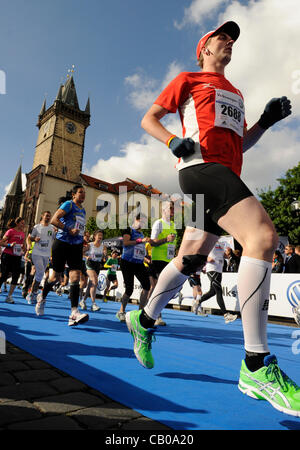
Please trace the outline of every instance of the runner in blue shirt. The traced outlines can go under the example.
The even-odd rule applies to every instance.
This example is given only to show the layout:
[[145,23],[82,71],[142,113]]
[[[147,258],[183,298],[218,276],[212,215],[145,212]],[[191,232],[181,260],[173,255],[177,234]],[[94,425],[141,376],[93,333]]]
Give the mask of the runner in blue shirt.
[[38,296],[36,308],[36,312],[39,316],[44,314],[44,310],[46,298],[53,286],[59,279],[61,274],[64,270],[66,263],[69,268],[70,290],[69,295],[71,302],[71,314],[69,317],[69,326],[75,326],[88,320],[88,314],[81,314],[78,309],[80,287],[79,283],[82,263],[83,244],[83,240],[86,218],[85,220],[86,212],[82,205],[85,199],[85,191],[83,185],[75,185],[72,190],[72,200],[68,200],[62,203],[53,216],[51,222],[58,230],[55,240],[52,247],[52,258],[53,272],[50,278],[46,282],[42,293]]
[[142,288],[140,296],[140,308],[144,307],[146,303],[150,287],[150,281],[148,273],[144,263],[144,258],[146,254],[145,249],[145,242],[151,242],[150,237],[145,237],[141,229],[147,225],[144,215],[138,214],[135,219],[133,225],[123,232],[123,251],[120,262],[120,266],[122,273],[125,287],[125,291],[122,297],[120,309],[116,314],[116,316],[121,322],[125,322],[125,308],[133,292],[134,286],[134,277],[136,277],[140,283]]

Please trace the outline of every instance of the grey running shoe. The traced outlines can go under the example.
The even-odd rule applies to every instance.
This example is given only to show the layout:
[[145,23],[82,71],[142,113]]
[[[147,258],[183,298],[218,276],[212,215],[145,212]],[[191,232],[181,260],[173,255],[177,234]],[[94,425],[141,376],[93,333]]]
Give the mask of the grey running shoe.
[[35,309],[37,316],[41,316],[44,315],[44,311],[46,300],[44,299],[39,300],[36,304]]
[[79,303],[80,306],[82,310],[86,310],[87,309],[86,302],[83,300],[82,299]]
[[154,324],[154,326],[166,326],[166,321],[165,323],[162,319],[162,317],[158,317],[158,320],[157,318]]
[[99,311],[101,308],[95,303],[94,302],[91,306],[91,311]]
[[69,316],[69,320],[68,325],[71,326],[76,326],[79,324],[85,323],[85,322],[89,320],[89,316],[88,314],[84,314],[80,313],[77,309],[77,311],[73,313]]
[[227,313],[224,315],[225,323],[227,324],[234,321],[238,318],[238,315],[230,314],[231,313]]
[[121,322],[125,322],[126,321],[125,317],[125,313],[118,311],[116,314],[116,318]]

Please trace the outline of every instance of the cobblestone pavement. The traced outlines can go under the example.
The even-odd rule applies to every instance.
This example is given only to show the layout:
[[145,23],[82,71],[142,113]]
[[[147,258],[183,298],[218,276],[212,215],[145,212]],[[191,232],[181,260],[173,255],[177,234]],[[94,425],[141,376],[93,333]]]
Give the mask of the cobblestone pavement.
[[139,413],[124,406],[112,400],[98,391],[17,347],[6,341],[6,354],[0,354],[0,430],[134,430],[170,430],[164,425],[143,416]]

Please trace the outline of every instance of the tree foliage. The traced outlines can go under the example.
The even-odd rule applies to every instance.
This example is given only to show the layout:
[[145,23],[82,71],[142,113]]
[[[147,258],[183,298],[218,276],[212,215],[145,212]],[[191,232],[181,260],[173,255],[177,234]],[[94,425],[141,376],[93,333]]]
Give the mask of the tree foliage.
[[263,190],[258,193],[261,202],[271,218],[275,226],[277,233],[281,236],[288,236],[289,242],[296,245],[300,243],[300,217],[292,214],[291,203],[296,200],[300,201],[300,163],[293,168],[288,170],[283,178],[276,179],[280,184],[272,191],[270,186],[268,190]]
[[89,217],[86,224],[86,229],[91,235],[98,229],[96,221],[94,217]]

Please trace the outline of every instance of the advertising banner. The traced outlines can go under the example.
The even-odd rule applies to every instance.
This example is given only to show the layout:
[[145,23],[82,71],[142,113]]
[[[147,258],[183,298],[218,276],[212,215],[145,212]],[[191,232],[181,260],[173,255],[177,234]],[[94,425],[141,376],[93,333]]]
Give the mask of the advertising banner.
[[[277,274],[275,273],[271,275],[271,286],[269,300],[269,315],[287,318],[293,318],[292,308],[300,304],[300,274]],[[228,273],[224,272],[222,275],[222,282],[223,296],[226,308],[230,311],[239,311],[239,305],[237,289],[237,273]],[[188,280],[183,285],[181,292],[182,298],[182,305],[191,306],[193,301],[193,292]],[[106,285],[106,271],[101,271],[99,275],[99,280],[97,293],[102,295]],[[117,276],[119,285],[114,295],[120,298],[124,291],[123,277],[121,271],[117,271]],[[131,298],[139,300],[141,291],[141,285],[135,277],[134,282],[134,290]],[[219,309],[218,305],[216,301],[216,297],[212,297],[201,305],[205,308]],[[201,273],[202,293],[209,291],[210,285],[207,275]],[[174,299],[170,300],[170,304],[178,304],[178,295]]]

